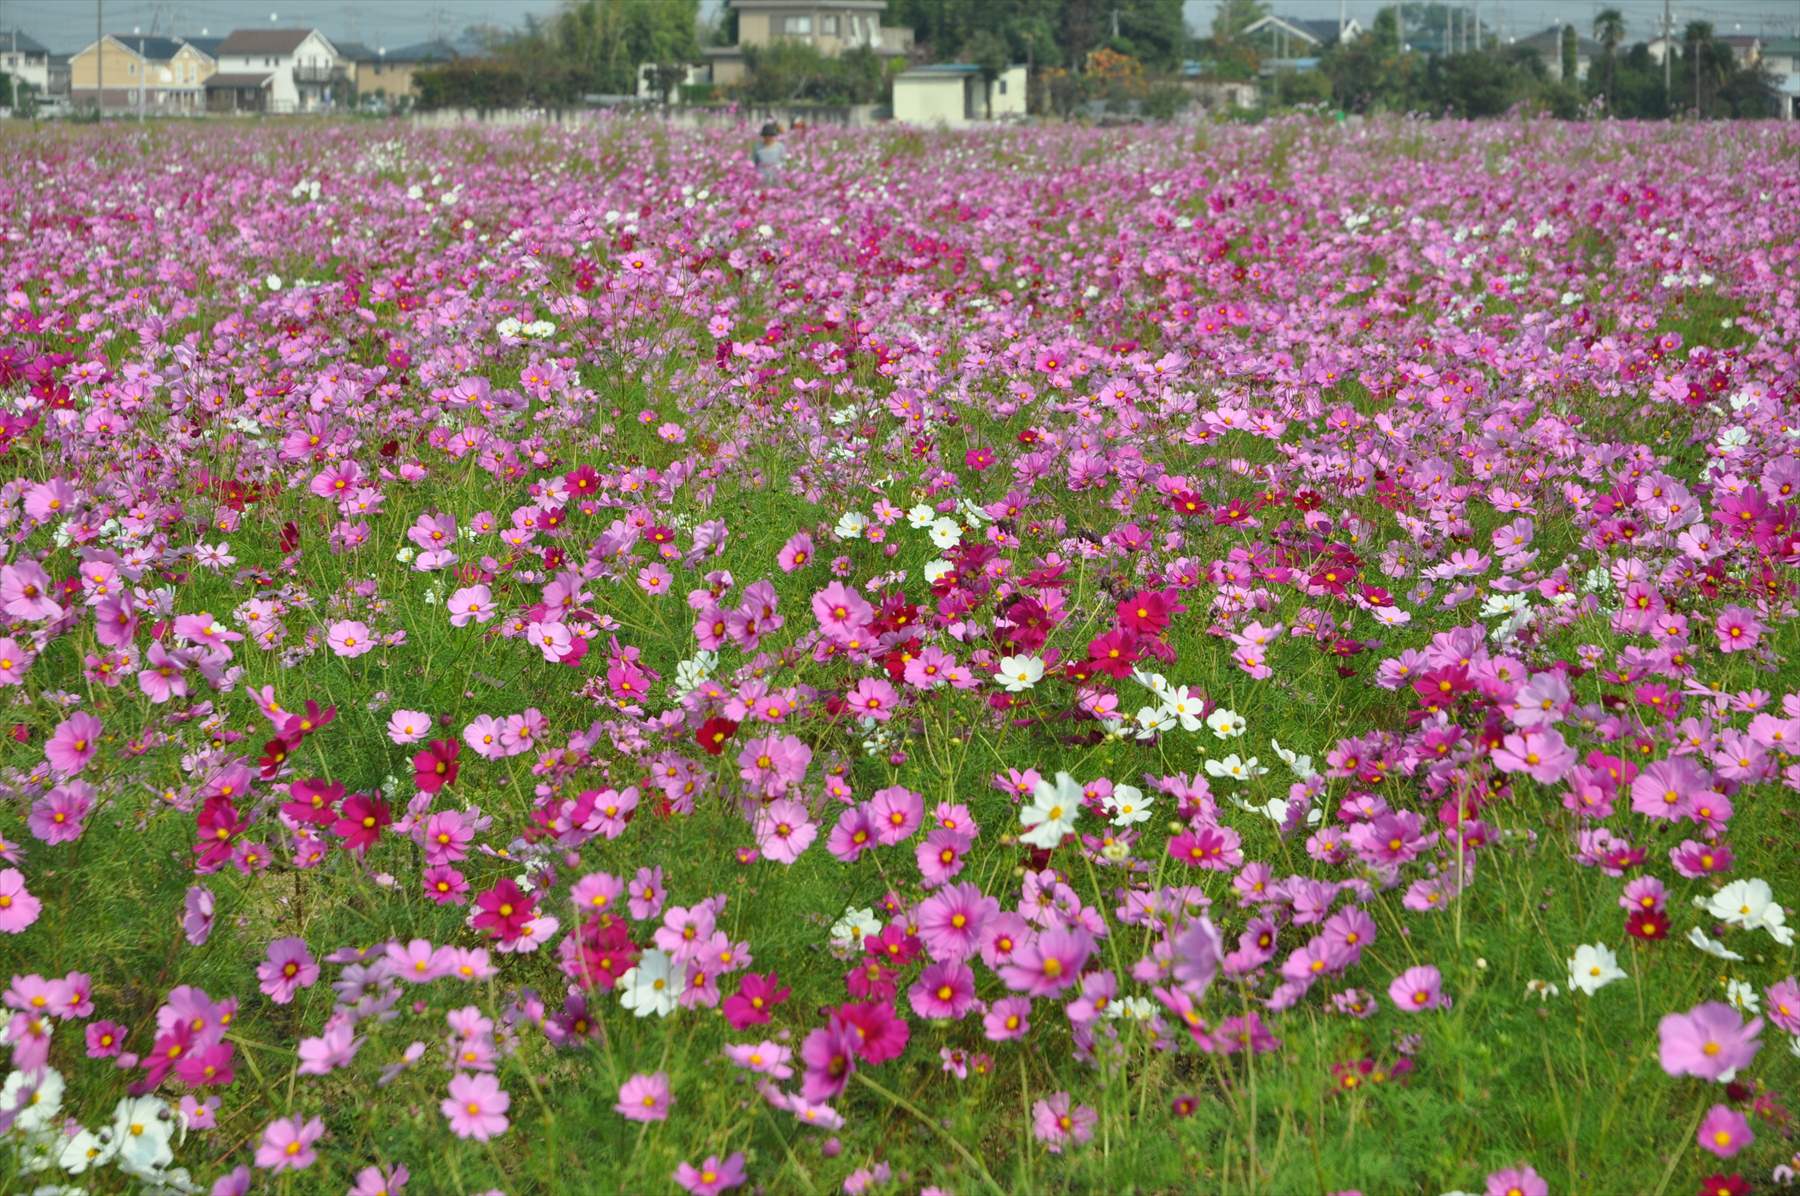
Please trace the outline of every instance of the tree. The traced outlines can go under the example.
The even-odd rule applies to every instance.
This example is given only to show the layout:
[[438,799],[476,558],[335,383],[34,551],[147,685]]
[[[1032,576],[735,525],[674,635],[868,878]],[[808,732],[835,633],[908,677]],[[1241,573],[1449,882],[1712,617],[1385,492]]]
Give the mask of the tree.
[[1578,36],[1572,24],[1564,24],[1561,31],[1560,53],[1561,65],[1560,78],[1565,83],[1573,85],[1578,77]]
[[1242,36],[1244,30],[1270,14],[1269,4],[1262,0],[1220,0],[1219,9],[1212,22],[1212,38],[1216,43],[1234,40]]
[[1593,24],[1593,36],[1603,49],[1602,63],[1603,93],[1606,98],[1608,112],[1616,109],[1616,97],[1615,93],[1617,70],[1616,54],[1618,46],[1623,43],[1625,35],[1625,24],[1623,15],[1618,8],[1606,8],[1596,15]]
[[1010,63],[1010,55],[1006,41],[997,33],[983,29],[970,38],[964,49],[962,57],[980,68],[984,84],[983,116],[991,118],[993,87]]

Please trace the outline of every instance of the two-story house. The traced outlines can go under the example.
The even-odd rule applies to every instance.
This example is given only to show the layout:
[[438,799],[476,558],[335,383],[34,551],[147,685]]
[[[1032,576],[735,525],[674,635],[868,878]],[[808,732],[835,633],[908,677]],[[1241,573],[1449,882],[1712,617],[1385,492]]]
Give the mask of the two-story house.
[[211,111],[322,112],[337,108],[350,87],[349,69],[330,40],[316,29],[237,29],[218,46],[218,72],[207,84],[207,106]]
[[354,80],[359,102],[366,104],[377,103],[390,108],[405,108],[418,96],[413,78],[419,70],[456,61],[461,55],[448,41],[433,40],[396,48],[379,46],[372,50],[360,45],[350,48],[339,46],[340,52],[354,62]]
[[0,30],[0,72],[8,76],[17,84],[23,84],[42,96],[49,93],[49,51],[45,46],[16,28]]
[[217,64],[210,54],[183,39],[124,33],[107,35],[71,55],[69,64],[71,101],[77,108],[99,107],[102,112],[126,114],[177,115],[198,113],[204,106],[204,89]]
[[728,85],[742,80],[746,73],[746,48],[768,46],[784,40],[812,45],[826,56],[836,57],[855,47],[867,47],[883,57],[903,57],[912,49],[913,31],[908,27],[884,27],[880,20],[887,7],[886,0],[728,0],[728,9],[737,22],[737,39],[735,45],[707,47],[703,52],[715,84]]

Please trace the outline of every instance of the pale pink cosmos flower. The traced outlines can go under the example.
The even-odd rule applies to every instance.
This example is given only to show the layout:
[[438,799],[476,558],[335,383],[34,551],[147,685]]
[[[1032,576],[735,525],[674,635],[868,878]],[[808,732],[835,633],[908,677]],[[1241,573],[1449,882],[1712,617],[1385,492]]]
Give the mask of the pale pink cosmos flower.
[[312,1146],[325,1133],[322,1121],[318,1116],[303,1122],[298,1116],[278,1119],[266,1127],[255,1156],[256,1166],[278,1173],[290,1170],[300,1170],[311,1166],[317,1158]]
[[451,1129],[458,1137],[484,1142],[505,1132],[509,1124],[506,1113],[510,1105],[510,1096],[502,1089],[493,1074],[458,1074],[449,1082],[448,1095],[440,1104],[440,1110],[448,1121]]
[[485,623],[494,617],[494,602],[489,587],[483,583],[456,590],[450,597],[446,605],[449,612],[451,624],[456,627],[466,627],[470,622]]
[[663,1121],[667,1119],[672,1101],[668,1076],[664,1073],[635,1074],[621,1085],[614,1111],[628,1120],[640,1122]]
[[433,720],[429,715],[423,712],[403,708],[392,713],[388,719],[387,732],[391,741],[398,745],[407,745],[418,742],[430,734],[433,728]]
[[[41,908],[41,902],[27,891],[24,874],[14,868],[0,869],[0,933],[19,934],[37,921]],[[15,1057],[15,1066],[22,1066]]]
[[328,630],[328,642],[334,653],[341,657],[354,658],[371,651],[376,645],[375,638],[365,623],[353,620],[340,620],[333,623]]

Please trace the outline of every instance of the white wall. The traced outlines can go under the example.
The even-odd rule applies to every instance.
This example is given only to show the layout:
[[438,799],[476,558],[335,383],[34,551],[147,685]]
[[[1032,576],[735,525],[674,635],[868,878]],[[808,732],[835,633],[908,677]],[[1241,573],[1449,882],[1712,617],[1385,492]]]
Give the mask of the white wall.
[[1025,116],[1027,109],[1027,69],[1023,66],[1015,66],[1007,69],[995,83],[991,92],[992,113],[994,117]]
[[917,125],[940,125],[958,127],[968,124],[965,114],[965,82],[961,76],[907,78],[903,76],[894,80],[892,104],[894,119],[899,122]]
[[15,54],[4,43],[0,43],[0,70],[34,88],[42,98],[48,94],[48,56],[31,55],[21,50]]

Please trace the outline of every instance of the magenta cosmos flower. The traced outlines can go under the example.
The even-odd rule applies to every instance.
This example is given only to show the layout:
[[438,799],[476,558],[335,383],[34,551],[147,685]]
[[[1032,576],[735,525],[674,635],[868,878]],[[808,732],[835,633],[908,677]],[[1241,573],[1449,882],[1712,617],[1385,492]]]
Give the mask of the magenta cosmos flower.
[[1760,1047],[1756,1039],[1763,1023],[1761,1017],[1744,1024],[1732,1006],[1719,1002],[1707,1002],[1684,1013],[1670,1013],[1659,1021],[1660,1061],[1665,1071],[1672,1076],[1689,1075],[1712,1081],[1725,1081],[1753,1059]]
[[509,1124],[506,1113],[510,1105],[510,1096],[502,1089],[493,1074],[463,1074],[453,1076],[448,1089],[449,1095],[440,1103],[440,1110],[449,1122],[451,1130],[459,1137],[484,1142],[505,1132]]
[[1423,965],[1407,969],[1393,980],[1387,993],[1397,1007],[1404,1011],[1411,1012],[1449,1008],[1450,1000],[1443,994],[1441,975],[1434,966]]

